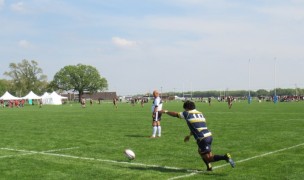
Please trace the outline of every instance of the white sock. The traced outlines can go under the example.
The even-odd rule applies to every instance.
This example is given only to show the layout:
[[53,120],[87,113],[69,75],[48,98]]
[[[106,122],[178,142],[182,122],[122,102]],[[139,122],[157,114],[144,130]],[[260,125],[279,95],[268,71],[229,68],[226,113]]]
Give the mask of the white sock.
[[159,137],[161,137],[161,126],[157,126],[158,134]]
[[157,130],[157,126],[153,126],[153,131],[152,136],[155,137],[156,135]]

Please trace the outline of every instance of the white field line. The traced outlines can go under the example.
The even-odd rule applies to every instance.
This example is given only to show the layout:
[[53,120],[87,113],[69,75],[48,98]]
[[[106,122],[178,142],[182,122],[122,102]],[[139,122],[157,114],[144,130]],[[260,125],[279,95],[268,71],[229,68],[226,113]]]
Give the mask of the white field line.
[[[13,157],[18,156],[28,155],[40,153],[36,151],[22,150],[15,149],[9,148],[0,148],[0,150],[14,151],[19,152],[23,152],[22,154],[12,155],[0,156],[0,159]],[[54,152],[67,150],[80,148],[78,147],[72,147],[70,148],[66,148],[58,149],[43,151],[44,152]]]
[[[303,142],[302,144],[300,144],[293,146],[281,149],[274,151],[273,151],[259,155],[248,158],[234,162],[236,163],[240,163],[254,159],[269,155],[280,152],[295,148],[301,146],[303,146],[304,144]],[[207,172],[205,171],[197,171],[199,172],[194,172],[190,174],[180,176],[172,177],[174,178],[170,178],[167,180],[172,180],[179,179],[192,176],[200,173]],[[213,167],[213,169],[216,169],[224,167],[229,165],[231,164],[224,164],[222,165]]]
[[26,155],[35,154],[33,153],[24,153],[22,154],[12,155],[0,156],[0,159],[8,158],[13,157]]
[[[23,150],[7,148],[0,148],[0,150],[4,150],[21,152],[25,153],[23,154],[18,154],[21,155],[40,154],[45,155],[52,156],[69,158],[76,159],[94,161],[105,162],[112,163],[123,164],[137,166],[150,167],[167,169],[176,170],[182,170],[188,172],[197,172],[197,170],[191,170],[183,168],[174,167],[164,166],[154,165],[150,165],[139,163],[135,163],[127,161],[120,161],[101,159],[86,157],[84,157],[69,155],[53,153],[51,152],[78,148],[79,147],[74,147],[76,148],[69,148],[52,150],[44,151],[37,151]],[[10,155],[6,156],[2,156],[2,158],[8,157],[19,156],[17,155]]]
[[76,149],[80,147],[71,147],[69,148],[64,148],[51,150],[41,151],[42,152],[37,151],[23,150],[18,149],[6,148],[0,148],[0,150],[15,151],[19,152],[34,153],[49,152],[65,151],[66,150]]

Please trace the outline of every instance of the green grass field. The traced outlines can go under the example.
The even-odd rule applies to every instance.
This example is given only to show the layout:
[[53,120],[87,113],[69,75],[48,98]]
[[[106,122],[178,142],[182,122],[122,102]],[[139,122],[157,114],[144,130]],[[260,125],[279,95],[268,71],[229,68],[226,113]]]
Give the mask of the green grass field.
[[[194,140],[184,143],[182,138],[189,133],[187,125],[183,120],[164,115],[162,122],[162,137],[155,139],[148,138],[152,133],[151,120],[151,101],[142,108],[139,104],[133,107],[129,104],[118,104],[118,109],[113,108],[112,103],[95,104],[84,109],[78,104],[68,104],[60,106],[44,106],[40,109],[36,106],[27,106],[23,108],[0,108],[0,179],[234,179],[304,179],[304,137],[303,133],[304,125],[304,102],[280,103],[276,104],[263,102],[259,103],[255,102],[249,105],[245,101],[234,103],[232,109],[228,109],[227,104],[214,102],[211,107],[205,103],[197,102],[197,109],[203,112],[207,120],[207,124],[214,137],[212,147],[214,154],[222,154],[230,152],[236,163],[236,168],[232,168],[225,162],[213,162],[214,172],[205,172],[205,166],[197,153],[197,147]],[[182,111],[182,102],[169,102],[164,104],[164,109]],[[123,151],[128,147],[136,153],[136,159],[130,162],[125,158]]]

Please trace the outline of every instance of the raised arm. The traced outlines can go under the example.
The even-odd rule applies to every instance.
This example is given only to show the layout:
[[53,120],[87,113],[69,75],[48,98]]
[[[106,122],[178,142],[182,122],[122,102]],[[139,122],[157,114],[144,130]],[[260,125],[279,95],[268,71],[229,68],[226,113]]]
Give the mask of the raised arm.
[[178,112],[171,112],[167,110],[162,110],[162,113],[168,114],[170,116],[175,117],[179,117],[178,114]]

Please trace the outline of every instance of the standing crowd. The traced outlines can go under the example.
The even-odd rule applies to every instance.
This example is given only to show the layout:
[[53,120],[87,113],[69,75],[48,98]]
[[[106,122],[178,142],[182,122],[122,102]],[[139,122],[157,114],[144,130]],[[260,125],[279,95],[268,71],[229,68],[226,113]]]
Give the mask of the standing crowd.
[[2,108],[7,107],[11,108],[15,107],[19,108],[20,107],[24,107],[25,101],[26,100],[22,99],[20,100],[0,100],[1,107],[4,107]]

